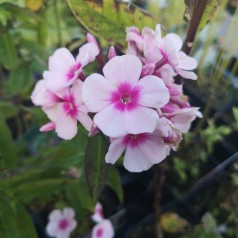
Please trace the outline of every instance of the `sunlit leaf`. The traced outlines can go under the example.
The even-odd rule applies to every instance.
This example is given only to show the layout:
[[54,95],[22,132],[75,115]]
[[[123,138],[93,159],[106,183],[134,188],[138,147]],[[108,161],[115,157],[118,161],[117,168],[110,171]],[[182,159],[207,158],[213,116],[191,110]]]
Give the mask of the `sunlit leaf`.
[[86,0],[88,1],[80,0],[67,0],[70,7],[75,16],[84,27],[90,32],[96,36],[100,39],[101,43],[114,44],[118,46],[125,46],[125,28],[128,26],[136,26],[140,28],[146,26],[154,28],[156,24],[156,20],[146,13],[135,7],[128,8],[128,4],[124,4],[113,0],[104,0],[98,1]]
[[25,0],[26,8],[27,8],[33,11],[39,11],[44,4],[46,3],[46,0]]

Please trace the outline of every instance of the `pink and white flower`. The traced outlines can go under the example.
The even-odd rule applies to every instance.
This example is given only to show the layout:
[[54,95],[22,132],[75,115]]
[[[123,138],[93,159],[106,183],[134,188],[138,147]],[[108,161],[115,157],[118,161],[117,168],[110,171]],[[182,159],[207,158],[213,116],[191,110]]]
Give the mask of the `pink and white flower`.
[[64,139],[72,139],[77,133],[77,122],[78,120],[89,132],[92,126],[92,121],[88,114],[88,110],[83,103],[81,97],[81,93],[83,81],[78,80],[70,87],[55,93],[55,94],[60,100],[56,103],[50,106],[44,106],[42,109],[47,115],[49,119],[53,122],[55,126],[55,130],[58,136]]
[[92,238],[113,238],[114,236],[114,230],[112,224],[109,219],[105,219],[93,227],[92,234]]
[[[181,38],[177,35],[173,33],[168,34],[164,37],[162,37],[161,32],[161,28],[159,24],[158,24],[155,31],[147,27],[143,28],[141,35],[137,27],[130,27],[126,29],[127,35],[126,39],[128,44],[127,54],[137,55],[143,62],[145,67],[152,69],[152,65],[154,67],[154,71],[158,71],[162,67],[165,65],[169,65],[176,73],[180,75],[184,78],[191,79],[195,80],[197,77],[195,73],[190,71],[197,67],[197,63],[195,59],[187,55],[181,51],[182,46],[182,42]],[[146,65],[149,64],[149,66]]]
[[49,215],[49,221],[46,227],[46,230],[49,235],[56,238],[69,238],[72,231],[76,228],[77,224],[76,220],[74,219],[75,215],[75,213],[73,209],[71,208],[64,208],[63,211],[58,210],[53,210]]
[[94,222],[98,223],[104,220],[103,211],[103,210],[102,206],[100,202],[97,202],[95,207],[94,209],[94,213],[91,217]]
[[82,91],[82,97],[85,104],[91,112],[95,112],[94,122],[105,135],[112,137],[119,137],[128,134],[136,134],[155,131],[158,119],[158,115],[154,109],[161,108],[169,101],[169,93],[162,80],[158,77],[152,75],[143,77],[139,81],[142,69],[142,63],[136,56],[128,55],[122,56],[115,56],[104,66],[103,70],[104,76],[97,74],[92,74],[85,80]]
[[52,91],[59,91],[73,84],[77,78],[79,78],[83,68],[85,66],[89,63],[95,60],[95,58],[99,53],[97,45],[93,43],[87,43],[80,48],[78,54],[75,59],[68,49],[64,48],[57,49],[53,55],[49,59],[49,71],[45,71],[43,74],[43,78],[45,79],[45,84],[47,88]]
[[126,169],[131,172],[141,172],[147,170],[155,164],[159,163],[164,160],[170,151],[170,146],[166,145],[160,132],[157,131],[153,133],[145,133],[133,135],[129,134],[125,136],[113,139],[105,158],[106,162],[109,163],[114,164],[119,158],[125,150],[124,160],[123,164]]

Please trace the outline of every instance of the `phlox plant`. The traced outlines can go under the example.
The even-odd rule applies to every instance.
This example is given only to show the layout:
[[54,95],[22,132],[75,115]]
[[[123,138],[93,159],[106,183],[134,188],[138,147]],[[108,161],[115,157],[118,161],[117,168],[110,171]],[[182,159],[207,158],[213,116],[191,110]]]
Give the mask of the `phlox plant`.
[[[188,99],[183,93],[182,85],[176,84],[174,77],[180,76],[186,79],[196,80],[197,76],[192,70],[198,66],[196,60],[181,51],[182,41],[178,35],[171,33],[162,37],[160,25],[157,25],[155,30],[145,27],[141,32],[135,27],[127,27],[126,32],[126,39],[128,46],[125,54],[118,56],[113,45],[109,50],[107,63],[106,61],[103,66],[100,60],[103,56],[99,44],[91,34],[87,35],[88,42],[80,47],[78,55],[74,58],[67,48],[58,48],[49,59],[49,69],[43,73],[43,79],[37,83],[31,97],[34,104],[41,107],[51,121],[39,129],[44,132],[54,130],[61,139],[71,140],[77,133],[77,123],[81,123],[91,137],[97,134],[102,134],[107,137],[110,144],[104,162],[114,164],[124,153],[124,167],[131,172],[141,172],[164,160],[170,153],[182,141],[182,133],[186,133],[189,129],[192,121],[197,117],[202,117],[197,107],[193,107],[189,104]],[[102,73],[84,74],[83,67],[97,60],[102,67]]]

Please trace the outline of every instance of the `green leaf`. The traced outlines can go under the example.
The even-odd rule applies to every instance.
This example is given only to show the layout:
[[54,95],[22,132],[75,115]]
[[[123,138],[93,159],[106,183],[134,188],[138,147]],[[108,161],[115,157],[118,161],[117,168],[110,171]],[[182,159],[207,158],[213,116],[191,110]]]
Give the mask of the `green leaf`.
[[14,192],[16,195],[18,197],[23,201],[27,203],[32,201],[35,199],[45,198],[46,197],[60,191],[61,190],[67,185],[72,182],[73,182],[73,179],[59,178],[55,179],[46,179],[35,181],[30,181],[9,190],[10,192]]
[[38,237],[35,229],[29,214],[22,204],[14,199],[13,201],[11,198],[7,197],[1,193],[0,196],[0,233],[1,237],[8,238],[36,238]]
[[200,31],[207,25],[214,15],[218,8],[221,3],[221,0],[208,0],[208,2],[206,6],[205,10],[203,14],[200,22],[198,28],[198,32]]
[[81,178],[79,178],[77,182],[70,184],[66,189],[66,196],[69,203],[72,208],[73,206],[76,211],[78,219],[84,219],[88,211],[93,212],[95,205],[90,194],[85,180]]
[[0,101],[0,111],[4,112],[4,115],[2,115],[6,118],[5,119],[13,118],[12,117],[16,116],[16,115],[19,111],[18,109],[13,103],[5,101]]
[[1,33],[0,36],[0,63],[2,63],[5,68],[9,70],[16,69],[16,68],[18,65],[18,60],[16,47],[14,43],[13,36],[9,33]]
[[96,202],[101,191],[104,186],[106,181],[107,171],[107,167],[105,163],[105,155],[107,151],[107,143],[105,137],[104,139],[101,135],[97,135],[93,137],[89,137],[85,155],[85,171],[86,179],[88,187],[89,190],[94,202]]
[[234,107],[232,108],[234,117],[237,122],[238,122],[238,108],[236,107]]
[[108,168],[108,172],[107,185],[116,192],[117,195],[120,202],[122,203],[123,201],[123,194],[124,196],[123,191],[121,181],[120,175],[118,171],[115,167],[116,166],[111,166]]
[[13,71],[11,71],[10,77],[8,81],[6,82],[6,86],[10,95],[14,96],[17,95],[21,95],[23,96],[30,92],[31,89],[34,82],[32,73],[28,66],[29,65],[21,65],[20,67]]
[[68,4],[70,7],[73,13],[80,23],[90,32],[100,39],[102,44],[106,45],[110,44],[114,44],[118,47],[125,46],[126,43],[125,38],[125,28],[129,26],[136,26],[140,28],[145,26],[154,28],[156,24],[156,20],[146,13],[140,9],[133,6],[129,9],[127,4],[120,3],[116,1],[112,0],[91,1],[77,0],[67,0]]
[[7,169],[13,168],[15,167],[17,163],[16,159],[16,150],[11,133],[7,125],[4,117],[1,111],[0,112],[0,154],[0,165],[2,160],[2,166]]

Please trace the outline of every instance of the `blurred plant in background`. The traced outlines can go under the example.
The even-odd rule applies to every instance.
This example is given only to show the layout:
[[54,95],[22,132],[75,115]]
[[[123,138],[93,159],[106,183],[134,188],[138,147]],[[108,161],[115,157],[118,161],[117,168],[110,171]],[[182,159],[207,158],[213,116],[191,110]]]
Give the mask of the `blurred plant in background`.
[[[107,145],[97,137],[87,140],[86,131],[79,126],[80,133],[71,141],[60,141],[53,133],[43,134],[39,133],[39,126],[47,122],[45,115],[30,102],[30,94],[37,80],[42,78],[42,72],[47,69],[47,59],[59,47],[66,47],[75,55],[82,44],[86,42],[85,33],[88,31],[97,37],[105,53],[111,45],[115,45],[118,52],[125,50],[125,27],[135,25],[141,29],[145,26],[153,27],[159,22],[164,32],[175,32],[183,37],[187,48],[198,61],[198,81],[184,84],[185,92],[190,98],[192,104],[202,108],[203,118],[194,124],[191,131],[184,136],[184,140],[175,153],[162,164],[162,179],[164,185],[173,198],[185,198],[186,209],[182,211],[175,207],[170,207],[173,213],[164,217],[172,222],[168,227],[162,226],[167,222],[161,222],[160,232],[164,232],[165,237],[236,237],[238,233],[237,181],[238,175],[236,164],[226,167],[216,176],[211,176],[212,181],[218,182],[218,186],[209,185],[211,180],[205,180],[203,193],[198,192],[193,198],[188,197],[190,189],[196,181],[237,151],[238,110],[237,105],[237,79],[238,65],[237,60],[238,40],[237,29],[238,9],[236,0],[213,1],[200,1],[200,4],[208,3],[193,44],[186,40],[189,27],[199,12],[199,1],[194,0],[176,1],[172,0],[126,1],[105,1],[59,0],[5,0],[0,0],[0,179],[0,237],[8,238],[47,237],[45,230],[48,215],[53,209],[74,208],[78,225],[72,237],[86,237],[93,225],[89,217],[94,212],[94,207],[99,195],[103,203],[108,205],[106,217],[116,213],[121,207],[123,200],[123,190],[118,170],[112,166],[103,166]],[[124,218],[123,212],[111,219],[118,230],[118,237],[123,237],[132,224],[123,227],[121,232],[119,218]],[[133,229],[133,237],[145,237],[146,225],[142,223],[141,230]],[[95,71],[96,65],[85,68],[88,73]],[[165,198],[166,203],[157,204],[163,212],[163,205],[168,203],[169,199]],[[150,184],[154,182],[151,174],[151,179],[146,190],[152,190]],[[185,214],[188,207],[192,211],[192,215]],[[148,234],[153,234],[152,227]],[[165,218],[161,215],[161,221]],[[181,228],[181,224],[187,224]]]

